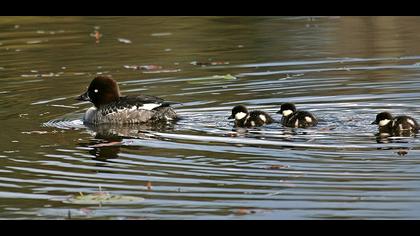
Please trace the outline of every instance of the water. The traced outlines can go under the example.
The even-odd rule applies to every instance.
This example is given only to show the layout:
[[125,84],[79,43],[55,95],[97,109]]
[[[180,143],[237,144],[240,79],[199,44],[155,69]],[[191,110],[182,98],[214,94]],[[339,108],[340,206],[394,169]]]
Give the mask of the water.
[[[386,110],[396,114],[408,114],[420,120],[420,52],[418,28],[420,18],[416,17],[0,17],[0,119],[2,123],[0,137],[0,219],[7,219],[135,219],[417,219],[420,215],[420,180],[419,139],[414,137],[392,138],[376,138],[377,127],[370,125],[378,112]],[[99,74],[112,75],[119,83],[123,94],[146,93],[182,103],[175,108],[184,119],[173,125],[165,127],[87,127],[79,120],[90,104],[76,101],[75,97],[84,91],[93,77]],[[285,129],[277,123],[265,127],[245,130],[233,130],[231,121],[227,120],[233,105],[242,104],[271,113],[275,119],[280,119],[276,112],[282,102],[296,102],[298,107],[315,113],[320,119],[319,126],[307,129]],[[113,195],[141,197],[145,200],[131,204],[77,204],[66,201],[69,197],[98,192],[99,188]]]

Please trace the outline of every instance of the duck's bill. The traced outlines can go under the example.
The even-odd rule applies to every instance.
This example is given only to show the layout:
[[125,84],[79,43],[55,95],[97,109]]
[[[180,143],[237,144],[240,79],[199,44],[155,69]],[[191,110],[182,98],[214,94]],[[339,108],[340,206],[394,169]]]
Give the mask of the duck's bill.
[[83,101],[90,101],[90,99],[88,93],[89,92],[86,92],[76,98],[76,100]]
[[234,119],[234,117],[235,116],[231,115],[227,118],[230,119]]
[[282,114],[282,110],[280,110],[275,113],[279,114]]
[[370,124],[373,125],[377,125],[379,123],[376,121],[374,121]]

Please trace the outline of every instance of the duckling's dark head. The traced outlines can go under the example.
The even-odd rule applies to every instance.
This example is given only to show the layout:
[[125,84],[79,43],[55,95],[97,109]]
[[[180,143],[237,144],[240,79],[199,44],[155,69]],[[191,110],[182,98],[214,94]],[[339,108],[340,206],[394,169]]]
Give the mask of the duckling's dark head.
[[284,103],[281,105],[281,109],[276,113],[280,113],[284,116],[288,116],[294,113],[295,111],[296,113],[296,108],[294,104],[292,103]]
[[374,121],[370,124],[375,124],[380,126],[384,126],[388,125],[389,122],[392,121],[393,117],[392,116],[389,112],[380,112],[376,117],[375,121]]
[[245,118],[248,113],[248,112],[247,108],[243,105],[237,105],[239,106],[235,106],[232,110],[232,113],[230,117],[227,119],[233,119],[240,120]]
[[78,97],[77,100],[84,101],[90,101],[98,108],[103,105],[105,105],[119,100],[120,94],[118,85],[115,80],[107,76],[98,76],[93,79],[90,84],[87,91],[83,94]]

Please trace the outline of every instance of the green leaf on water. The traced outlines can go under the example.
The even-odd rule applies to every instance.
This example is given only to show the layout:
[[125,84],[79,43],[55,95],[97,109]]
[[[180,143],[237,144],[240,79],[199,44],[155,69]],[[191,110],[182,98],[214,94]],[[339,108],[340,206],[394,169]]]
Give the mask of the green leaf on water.
[[218,75],[195,78],[193,78],[187,83],[194,84],[201,84],[208,83],[209,80],[222,80],[220,79],[229,80],[234,80],[238,79],[236,77],[231,75],[232,74],[228,74],[224,75]]
[[144,201],[145,199],[141,197],[140,197],[117,195],[110,194],[106,192],[96,192],[98,193],[89,194],[85,194],[79,193],[79,195],[74,196],[74,195],[69,197],[69,198],[64,201],[65,203],[82,204],[123,204],[136,203]]

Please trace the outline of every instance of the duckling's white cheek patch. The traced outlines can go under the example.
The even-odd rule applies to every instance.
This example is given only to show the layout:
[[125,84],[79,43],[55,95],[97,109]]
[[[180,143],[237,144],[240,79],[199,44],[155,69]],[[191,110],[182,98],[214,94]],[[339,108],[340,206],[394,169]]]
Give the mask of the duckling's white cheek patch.
[[282,112],[283,116],[288,116],[294,112],[291,110],[285,110]]
[[298,127],[299,123],[299,120],[296,120],[295,125],[295,127]]
[[259,118],[264,122],[266,122],[266,118],[265,115],[261,115],[263,114],[259,115]]
[[149,104],[143,104],[142,106],[138,107],[138,109],[149,110],[153,110],[153,109],[158,107],[162,105],[161,104],[151,103]]
[[240,112],[235,115],[235,119],[239,120],[243,119],[246,115],[246,113],[242,112]]
[[308,116],[306,116],[305,119],[308,123],[312,122],[312,118]]
[[379,126],[383,126],[387,125],[390,121],[389,119],[383,119],[385,120],[381,120],[379,123]]
[[255,122],[253,121],[251,121],[251,126],[255,126]]

